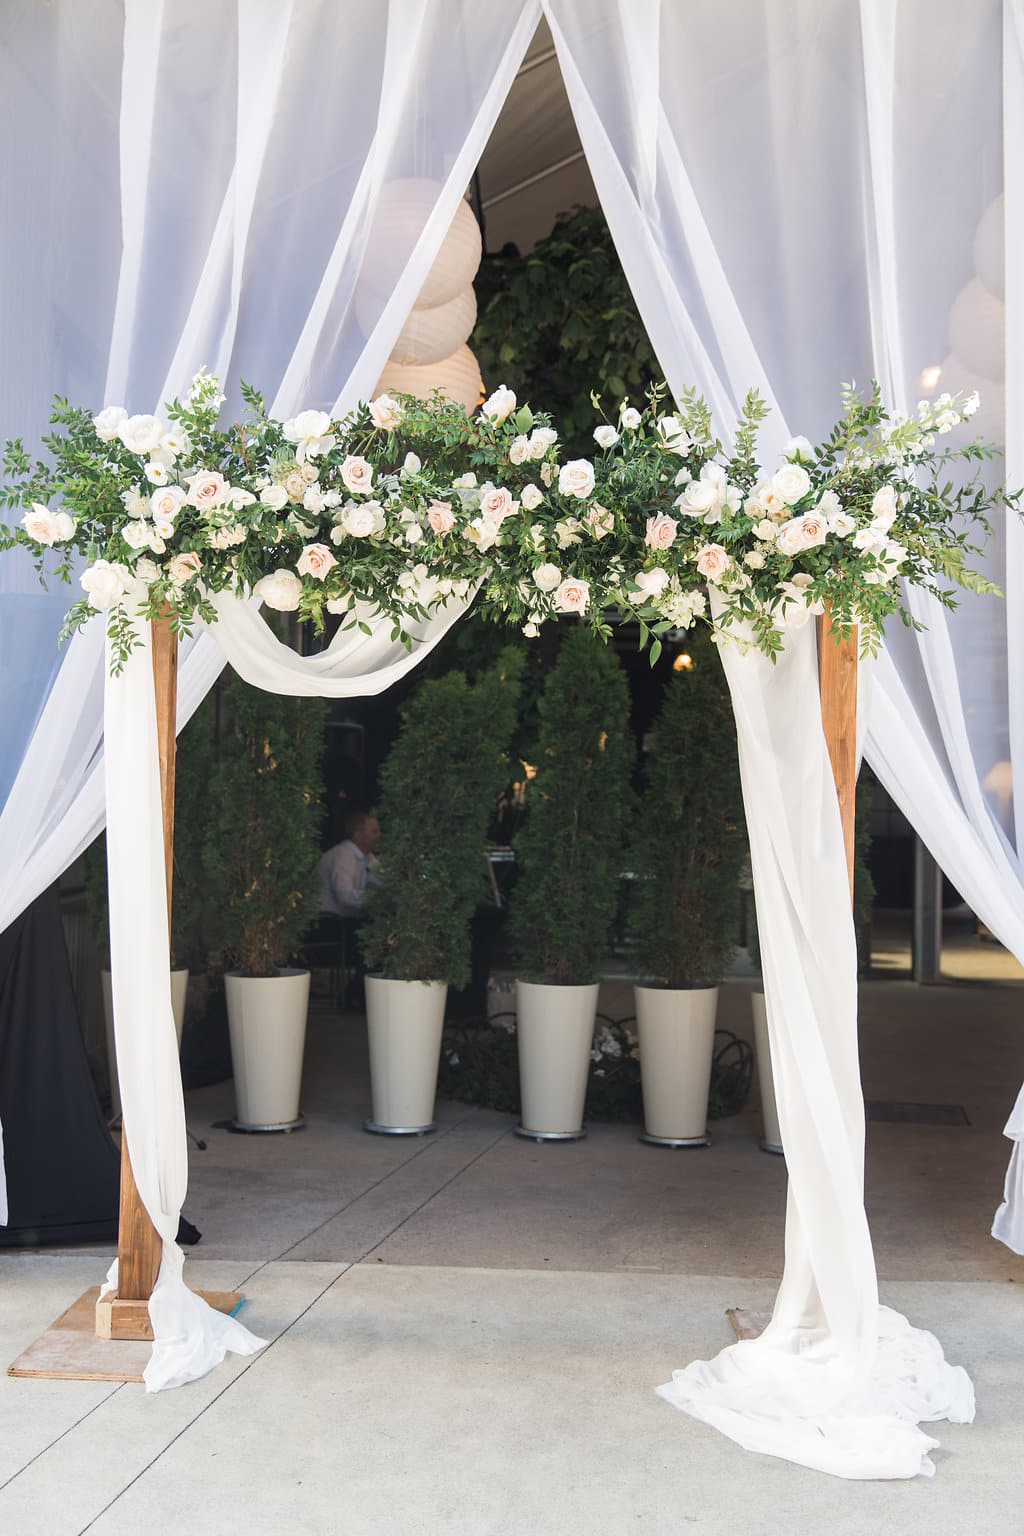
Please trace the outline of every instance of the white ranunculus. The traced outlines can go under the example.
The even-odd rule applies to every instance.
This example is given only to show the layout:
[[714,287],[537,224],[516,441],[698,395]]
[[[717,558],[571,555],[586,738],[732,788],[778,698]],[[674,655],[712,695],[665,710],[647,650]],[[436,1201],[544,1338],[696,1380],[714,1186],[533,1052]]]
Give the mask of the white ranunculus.
[[517,401],[515,393],[510,389],[502,385],[485,401],[481,409],[481,417],[494,425],[500,425],[511,413],[515,409]]
[[288,501],[288,493],[284,486],[279,484],[273,484],[263,490],[260,494],[260,502],[273,510],[282,510]]
[[613,447],[619,440],[619,434],[612,425],[604,424],[597,427],[592,434],[599,447],[606,449]]
[[562,495],[569,495],[582,499],[589,497],[593,491],[595,483],[595,475],[593,466],[589,461],[581,459],[569,461],[559,470],[558,489]]
[[87,593],[90,606],[97,611],[108,611],[120,603],[125,593],[130,576],[126,568],[101,559],[82,573],[80,580],[83,590]]
[[309,458],[314,458],[334,447],[336,439],[330,430],[331,420],[329,413],[315,410],[307,410],[285,421],[283,428],[285,439],[296,444],[296,459],[301,465]]
[[103,441],[108,442],[119,438],[121,424],[128,419],[128,412],[121,406],[108,406],[93,418],[93,427],[98,437]]
[[648,598],[654,598],[660,595],[668,585],[670,579],[669,574],[663,567],[656,567],[650,570],[642,570],[636,573],[633,579],[635,586]]
[[805,436],[795,436],[788,441],[785,447],[784,452],[786,458],[792,460],[805,463],[813,462],[815,456],[813,446]]
[[124,445],[128,450],[141,456],[148,456],[153,450],[158,448],[166,429],[165,425],[157,416],[144,414],[127,417],[120,422],[118,428],[118,435]]
[[559,585],[562,579],[562,572],[555,564],[547,562],[537,566],[533,572],[533,579],[537,587],[546,592],[551,592]]
[[811,482],[807,471],[799,464],[787,463],[776,472],[772,480],[771,489],[776,497],[788,506],[794,506],[811,490]]
[[298,609],[302,593],[302,583],[299,577],[291,570],[280,568],[260,579],[253,588],[254,595],[260,598],[268,608],[283,612],[292,612]]
[[390,431],[397,427],[405,417],[406,412],[401,403],[385,393],[369,403],[369,411],[374,424],[378,429]]
[[634,431],[640,427],[642,418],[640,412],[635,408],[628,406],[624,401],[620,416],[621,425],[625,430]]
[[520,500],[524,510],[533,511],[543,502],[543,494],[535,484],[528,484],[522,489]]

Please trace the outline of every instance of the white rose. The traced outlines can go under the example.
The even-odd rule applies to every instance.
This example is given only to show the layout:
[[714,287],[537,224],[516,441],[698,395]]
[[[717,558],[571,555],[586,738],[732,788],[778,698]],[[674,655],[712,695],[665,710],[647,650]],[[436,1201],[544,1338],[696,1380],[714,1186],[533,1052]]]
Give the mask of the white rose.
[[518,465],[527,461],[530,457],[529,440],[524,434],[515,438],[509,450],[509,460],[514,465]]
[[128,412],[121,406],[109,406],[100,412],[93,420],[93,427],[98,437],[103,441],[108,442],[120,438],[120,425],[128,419]]
[[56,533],[56,542],[64,542],[70,539],[74,534],[77,526],[74,518],[62,509],[53,514]]
[[260,494],[260,502],[273,510],[282,510],[288,501],[288,493],[283,485],[273,484],[263,490]]
[[719,505],[719,492],[715,484],[703,479],[690,481],[676,500],[674,504],[685,516],[702,517]]
[[788,441],[784,450],[785,458],[807,463],[814,460],[814,450],[809,440],[804,436],[795,436]]
[[517,402],[515,393],[510,389],[501,385],[484,403],[481,409],[481,417],[494,425],[498,425],[504,421],[515,408]]
[[397,427],[405,417],[405,408],[396,400],[385,393],[369,403],[369,411],[374,424],[378,429],[390,431]]
[[558,441],[558,434],[553,428],[534,428],[528,440],[529,456],[531,460],[538,460],[543,458],[547,452]]
[[319,514],[324,510],[325,502],[325,493],[319,485],[311,484],[305,490],[302,503],[303,509],[314,514]]
[[634,431],[640,427],[642,418],[640,412],[635,408],[627,406],[624,404],[620,415],[620,419],[622,427],[627,430]]
[[770,519],[766,518],[758,522],[753,531],[756,538],[765,542],[771,542],[777,539],[779,529],[777,524]]
[[413,452],[408,452],[403,463],[402,474],[407,476],[418,473],[422,467],[422,463],[419,457]]
[[362,505],[350,502],[342,511],[340,521],[344,532],[354,537],[367,537],[373,533],[375,522],[373,507],[369,504]]
[[801,464],[786,464],[775,473],[772,480],[771,488],[775,495],[788,506],[793,506],[809,493],[811,486],[810,476]]
[[725,549],[720,544],[705,545],[698,551],[696,562],[697,568],[701,575],[712,581],[716,580],[728,570],[732,563],[731,558]]
[[562,582],[562,572],[557,566],[551,563],[544,563],[535,568],[533,572],[533,579],[538,588],[546,592],[551,592]]
[[660,595],[668,585],[670,580],[668,572],[659,566],[651,570],[637,572],[633,579],[635,585],[647,598],[654,598]]
[[606,449],[613,447],[619,440],[619,434],[612,425],[605,424],[597,427],[594,431],[593,436],[599,447]]
[[657,423],[657,428],[666,447],[672,452],[681,456],[687,453],[692,446],[692,440],[677,417],[671,415],[661,418]]
[[677,535],[678,527],[677,521],[666,514],[662,513],[647,519],[644,542],[652,549],[665,550],[671,547]]
[[500,527],[486,517],[479,517],[468,524],[463,531],[465,539],[484,552],[498,542],[501,536]]
[[284,437],[297,445],[296,458],[300,464],[332,448],[337,438],[330,432],[331,420],[328,413],[315,410],[307,410],[284,422]]
[[839,511],[828,518],[829,531],[838,537],[843,538],[854,532],[857,526],[856,521],[853,517],[843,511]]
[[535,484],[529,484],[522,489],[520,500],[523,508],[529,511],[535,510],[543,501],[543,494]]
[[510,492],[505,488],[495,486],[488,481],[481,489],[479,506],[481,514],[498,524],[515,511],[516,504]]
[[895,520],[897,513],[897,501],[895,489],[892,485],[886,484],[879,488],[874,497],[871,508],[873,519],[880,527],[887,531]]
[[570,495],[583,500],[592,493],[595,485],[595,475],[593,467],[589,461],[580,459],[567,462],[559,471],[558,488],[562,495]]
[[819,498],[816,510],[826,518],[831,518],[841,513],[842,507],[838,496],[833,490],[825,490]]
[[614,513],[599,503],[593,502],[584,517],[582,523],[598,541],[614,532],[615,524]]
[[559,549],[563,550],[579,544],[581,540],[580,534],[581,522],[576,518],[557,521],[554,530]]
[[558,612],[584,614],[588,608],[590,596],[590,585],[583,579],[570,577],[565,579],[553,594],[553,604]]
[[135,562],[134,573],[137,579],[148,584],[157,581],[161,574],[160,569],[156,562],[146,557],[141,557]]
[[130,451],[139,455],[148,455],[159,446],[166,429],[165,424],[155,415],[135,415],[122,420],[118,427],[118,435],[126,448]]
[[350,600],[349,596],[341,596],[327,600],[325,605],[327,612],[336,615],[342,615],[348,612],[350,607]]
[[477,484],[477,477],[474,471],[470,471],[457,478],[453,482],[453,488],[469,490],[475,488]]
[[148,547],[151,533],[150,525],[141,521],[133,521],[124,525],[122,532],[123,539],[132,549],[137,550]]
[[535,638],[539,633],[539,626],[535,621],[530,621],[522,626],[522,634],[528,638]]
[[852,539],[853,547],[860,551],[875,554],[882,548],[885,542],[885,533],[876,526],[858,529]]
[[158,516],[164,519],[174,519],[185,501],[185,493],[179,486],[166,486],[156,492],[151,500],[150,509],[154,517]]
[[415,544],[421,541],[423,537],[423,530],[421,526],[418,522],[412,522],[407,525],[405,529],[405,541],[410,544]]
[[546,488],[550,488],[557,478],[558,474],[558,467],[550,462],[544,462],[540,468],[540,476],[542,481]]
[[[66,537],[70,537],[70,533],[63,535],[60,531],[61,523],[57,520],[68,515],[63,513],[55,513],[40,503],[32,503],[32,510],[22,518],[22,526],[34,541],[48,547]],[[73,520],[69,519],[72,534],[74,530]]]
[[292,612],[298,609],[302,593],[302,581],[293,571],[280,568],[258,580],[253,589],[254,595],[260,598],[267,607],[283,612]]
[[760,550],[753,550],[744,555],[744,564],[751,569],[762,569],[765,565],[765,556]]
[[87,593],[90,606],[97,611],[108,611],[120,602],[125,593],[128,574],[125,567],[113,564],[101,559],[83,573],[80,579],[83,590]]

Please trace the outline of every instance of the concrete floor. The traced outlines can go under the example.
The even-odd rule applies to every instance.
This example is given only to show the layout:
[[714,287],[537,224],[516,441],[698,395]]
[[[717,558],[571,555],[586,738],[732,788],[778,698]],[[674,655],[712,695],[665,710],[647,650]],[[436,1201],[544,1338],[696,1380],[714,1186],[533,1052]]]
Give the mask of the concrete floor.
[[[245,1321],[273,1344],[253,1360],[230,1360],[203,1383],[148,1399],[138,1387],[0,1379],[0,1531],[6,1536],[115,1536],[151,1532],[438,1536],[619,1536],[623,1531],[860,1536],[867,1531],[1008,1536],[1021,1522],[1020,1430],[1024,1427],[1024,1264],[987,1235],[1010,1147],[999,1132],[1024,1072],[1024,987],[1010,983],[929,989],[882,981],[862,989],[862,1060],[867,1098],[964,1105],[970,1126],[869,1125],[868,1199],[884,1299],[939,1335],[950,1359],[967,1365],[978,1387],[979,1419],[973,1427],[938,1426],[937,1478],[908,1484],[848,1484],[747,1453],[658,1401],[652,1390],[675,1368],[728,1343],[727,1305],[768,1306],[781,1264],[785,1165],[758,1150],[755,1111],[716,1124],[710,1151],[670,1152],[641,1145],[632,1126],[594,1126],[585,1143],[539,1146],[513,1137],[511,1117],[445,1104],[437,1135],[413,1142],[366,1136],[359,1127],[367,1108],[365,1029],[360,1020],[312,1016],[303,1096],[309,1129],[288,1138],[245,1138],[210,1128],[232,1110],[229,1084],[189,1095],[189,1123],[210,1145],[193,1156],[188,1212],[205,1234],[185,1272],[196,1287],[246,1289]],[[0,1258],[0,1352],[11,1361],[105,1266],[96,1254],[8,1254]],[[722,1024],[748,1034],[748,986],[733,983],[723,993]],[[628,990],[615,984],[601,1001],[613,1016],[630,1012]]]

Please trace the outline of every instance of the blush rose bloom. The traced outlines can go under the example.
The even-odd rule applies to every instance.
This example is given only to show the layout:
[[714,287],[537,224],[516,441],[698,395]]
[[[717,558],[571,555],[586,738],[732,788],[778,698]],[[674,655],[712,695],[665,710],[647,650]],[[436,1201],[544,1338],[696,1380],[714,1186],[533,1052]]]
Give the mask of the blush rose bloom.
[[701,575],[711,581],[717,580],[731,565],[731,558],[726,550],[720,544],[710,544],[702,547],[698,552],[696,562],[697,568]]
[[561,495],[569,495],[584,499],[590,496],[595,487],[595,475],[593,466],[589,461],[581,459],[569,461],[559,471],[558,488]]
[[824,544],[828,533],[828,524],[822,516],[813,513],[787,521],[779,530],[776,547],[786,556],[793,557],[806,550]]
[[108,611],[121,602],[126,590],[126,580],[128,573],[125,567],[113,564],[101,559],[83,573],[80,579],[83,590],[87,593],[90,606],[97,611]]
[[533,580],[539,589],[546,592],[552,592],[562,583],[562,571],[552,563],[544,563],[535,568],[533,572]]
[[173,521],[186,499],[185,493],[179,486],[166,486],[156,490],[151,499],[151,509],[154,517]]
[[400,425],[406,414],[405,409],[400,403],[384,392],[369,404],[369,411],[374,424],[378,429],[390,431]]
[[615,522],[614,515],[611,511],[595,501],[582,519],[583,526],[587,528],[595,539],[599,541],[614,531]]
[[22,526],[34,541],[48,547],[73,537],[76,525],[74,519],[67,513],[63,511],[54,512],[39,503],[32,503],[32,510],[23,517]]
[[809,493],[811,486],[810,477],[802,465],[795,463],[787,463],[774,474],[771,484],[771,488],[775,495],[788,506],[793,506]]
[[498,525],[515,511],[515,503],[511,493],[505,488],[498,488],[487,482],[481,490],[479,509],[482,516]]
[[297,610],[302,592],[302,583],[295,573],[286,569],[278,569],[262,578],[255,584],[253,591],[267,606],[277,611],[288,612]]
[[200,572],[202,568],[202,562],[198,553],[194,551],[189,551],[174,555],[168,563],[167,572],[170,580],[177,585],[182,585]]
[[188,489],[187,502],[201,511],[220,505],[225,499],[230,489],[221,472],[204,470],[188,477]]
[[444,536],[452,532],[455,527],[456,519],[450,503],[435,501],[427,509],[426,516],[428,524],[435,535]]
[[166,430],[165,424],[155,415],[135,415],[124,419],[119,423],[118,434],[124,446],[134,453],[146,456],[159,447]]
[[669,583],[670,578],[668,572],[659,566],[651,570],[637,572],[633,579],[635,585],[646,597],[653,598],[661,594]]
[[663,513],[647,519],[645,536],[644,541],[650,548],[658,550],[667,550],[675,541],[678,530],[678,521]]
[[119,438],[121,423],[128,419],[128,412],[121,406],[108,406],[95,417],[92,423],[97,436],[105,443]]
[[299,575],[307,575],[322,581],[328,573],[338,562],[327,546],[321,543],[313,543],[304,548],[296,564],[296,569]]
[[494,425],[498,425],[506,419],[516,407],[517,400],[514,391],[502,385],[485,401],[481,409],[481,414],[484,419]]
[[558,612],[584,614],[587,610],[590,598],[590,586],[584,579],[569,577],[562,581],[553,594],[553,605]]
[[364,457],[349,455],[342,464],[340,473],[343,483],[352,494],[366,494],[371,490],[373,479],[373,468]]

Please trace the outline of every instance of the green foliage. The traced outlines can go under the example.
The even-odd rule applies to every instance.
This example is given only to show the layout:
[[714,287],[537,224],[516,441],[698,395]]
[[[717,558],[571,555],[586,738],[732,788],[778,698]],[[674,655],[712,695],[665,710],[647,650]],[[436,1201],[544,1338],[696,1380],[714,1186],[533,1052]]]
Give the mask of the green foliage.
[[687,643],[695,662],[690,670],[671,673],[646,765],[645,782],[638,809],[632,855],[636,877],[630,888],[629,928],[636,945],[640,973],[676,989],[717,985],[727,968],[739,905],[738,882],[746,849],[734,722],[728,691],[714,645],[696,632]]
[[471,685],[461,671],[425,681],[404,709],[401,729],[382,771],[379,808],[384,852],[379,877],[368,893],[366,919],[359,938],[369,970],[397,980],[443,980],[458,988],[470,980],[472,914],[486,890],[485,848],[488,825],[508,773],[507,747],[515,725],[523,658],[508,649],[494,666]]
[[601,209],[578,207],[559,216],[552,231],[527,257],[498,257],[484,263],[476,282],[480,312],[471,341],[486,381],[507,383],[522,398],[540,400],[556,415],[568,456],[593,451],[592,432],[597,420],[589,392],[596,386],[607,391],[613,421],[623,397],[638,405],[662,374],[629,288]]
[[595,980],[616,912],[624,832],[631,793],[629,780],[633,751],[628,722],[629,698],[625,675],[612,649],[582,625],[565,636],[556,665],[550,673],[539,703],[539,741],[535,756],[536,778],[529,784],[527,819],[515,842],[519,874],[510,905],[509,930],[522,976],[559,984],[584,984]]
[[321,887],[316,871],[321,811],[320,761],[323,749],[326,709],[322,700],[290,698],[258,690],[233,677],[223,696],[225,723],[218,763],[210,778],[206,795],[210,819],[205,862],[213,924],[210,937],[226,962],[249,976],[273,976],[298,945],[317,907]]

